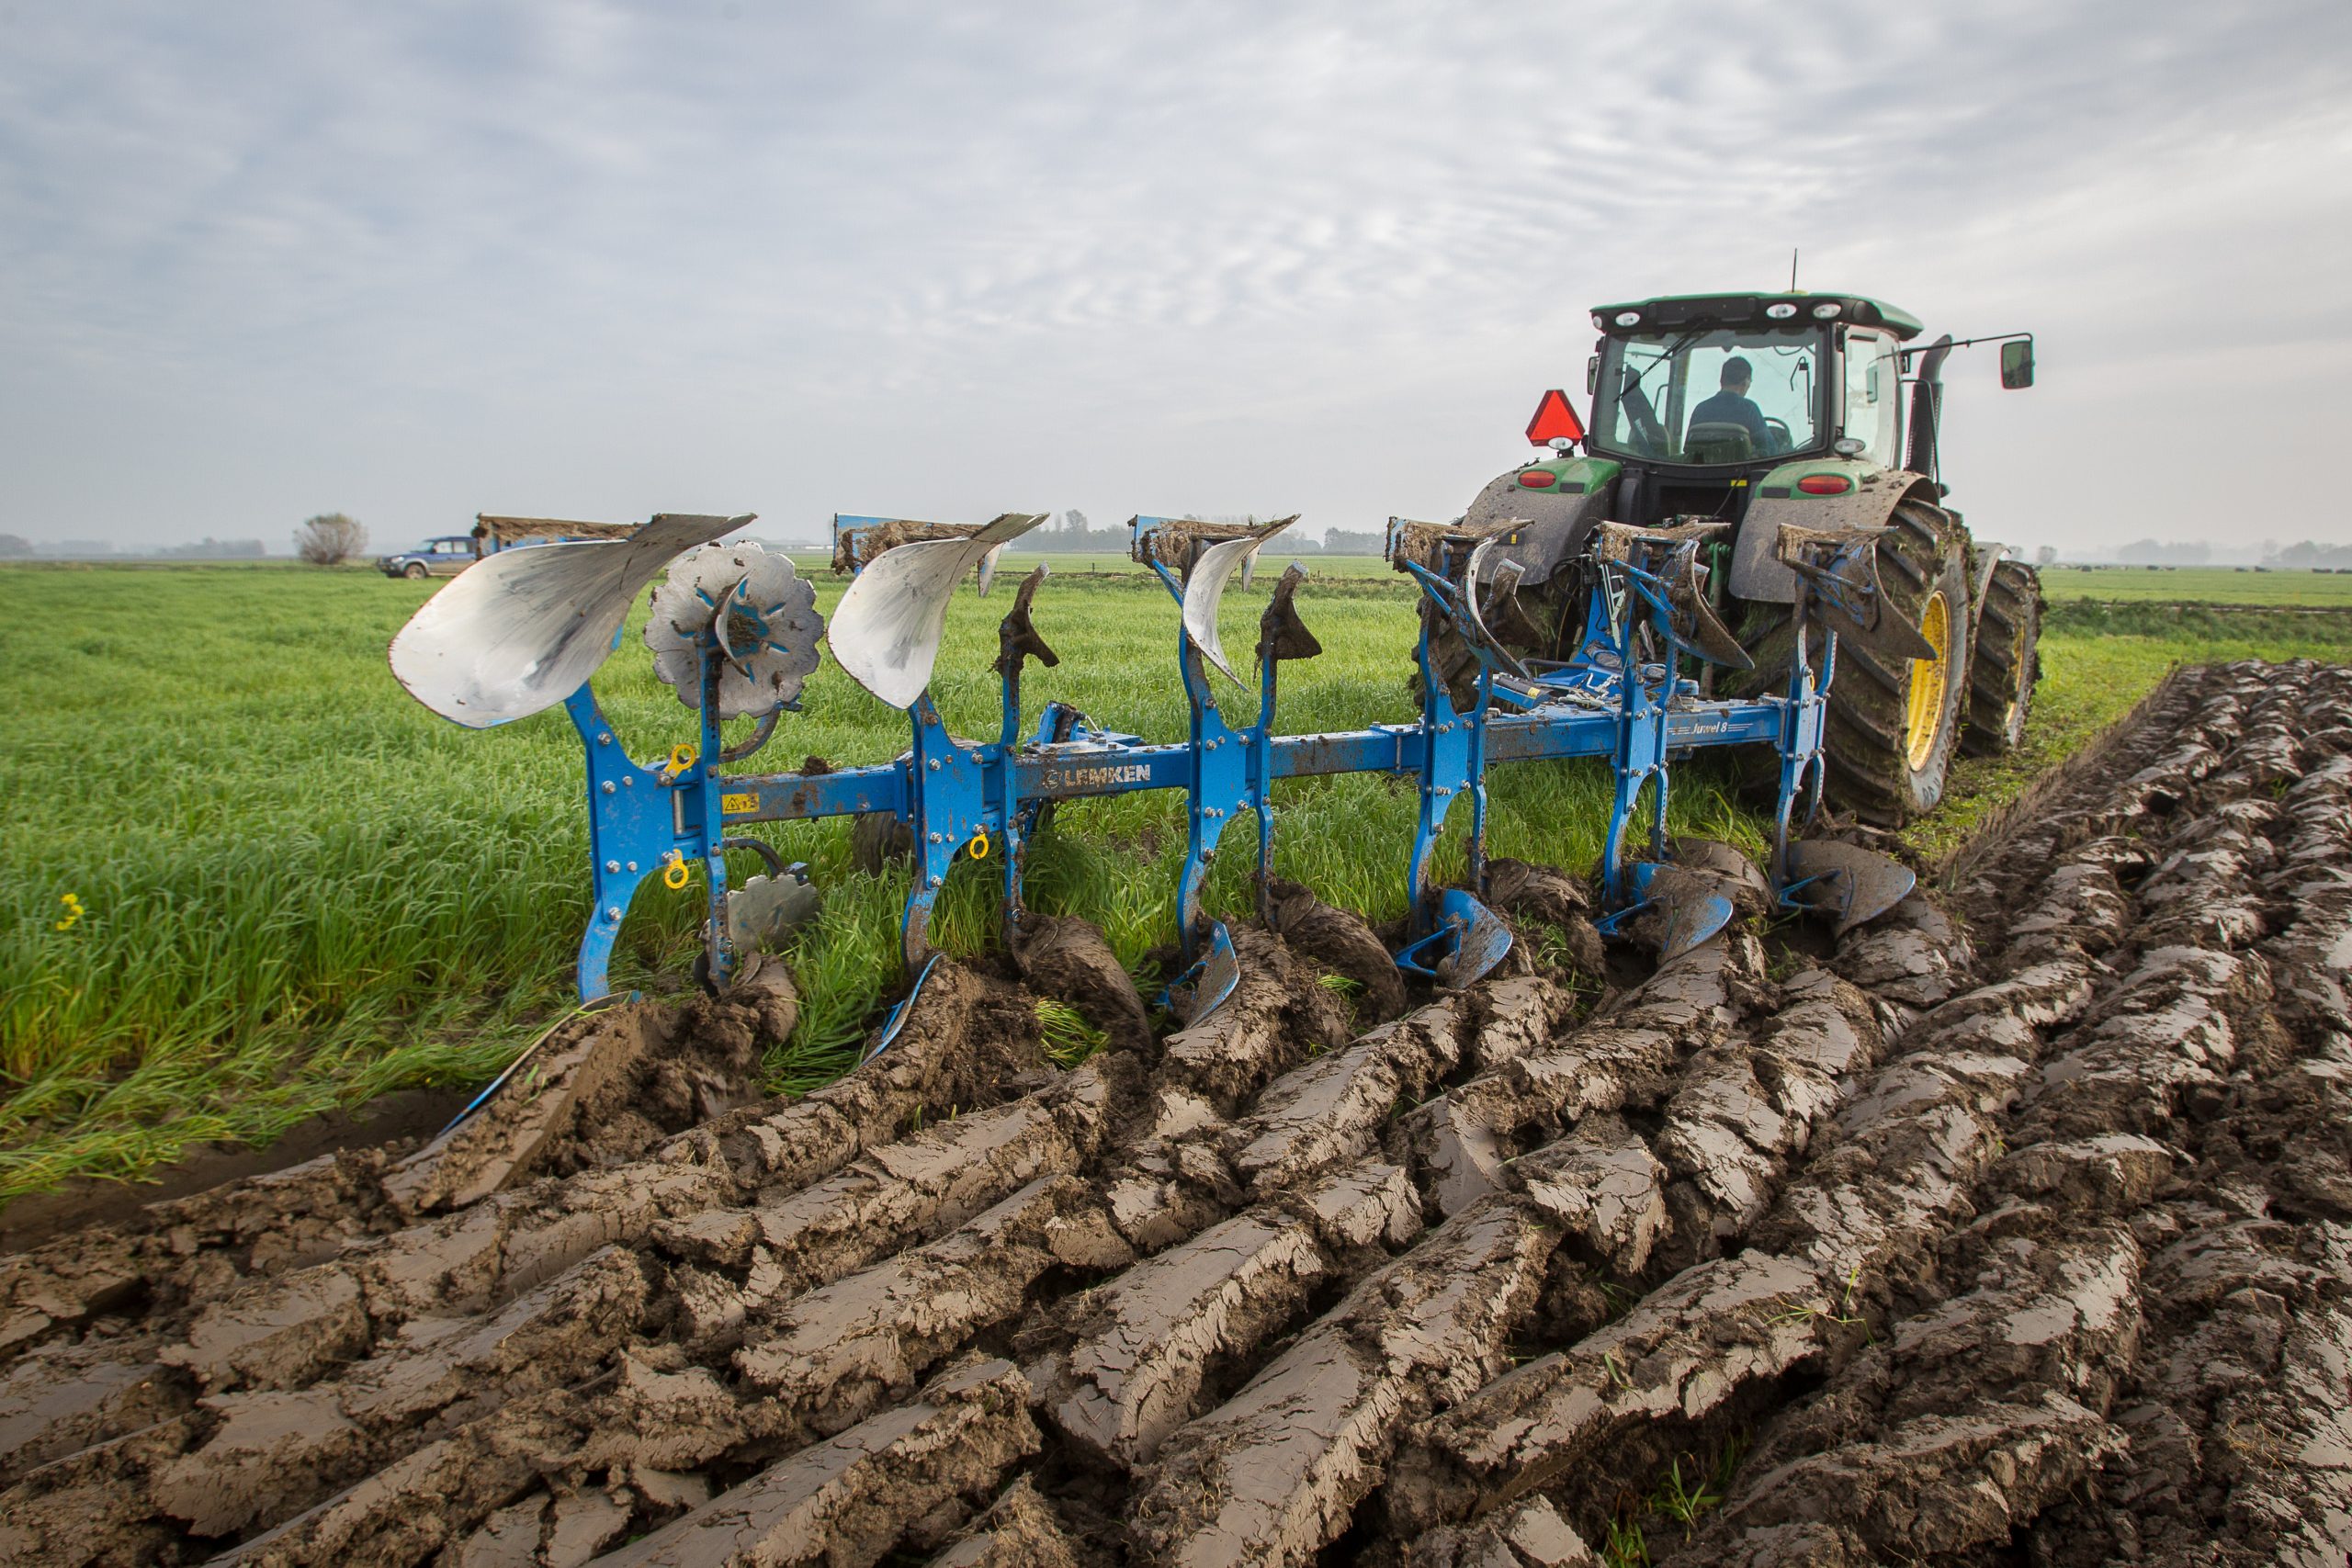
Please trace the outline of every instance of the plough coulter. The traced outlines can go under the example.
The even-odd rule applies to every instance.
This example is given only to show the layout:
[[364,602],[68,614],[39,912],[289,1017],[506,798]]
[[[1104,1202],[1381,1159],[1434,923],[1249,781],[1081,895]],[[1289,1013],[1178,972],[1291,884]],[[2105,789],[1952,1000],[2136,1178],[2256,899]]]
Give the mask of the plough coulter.
[[[1826,703],[1844,646],[1888,661],[1927,658],[1931,649],[1881,590],[1874,529],[1779,528],[1775,555],[1794,581],[1792,656],[1778,689],[1736,699],[1711,695],[1705,668],[1751,669],[1753,660],[1711,607],[1706,581],[1726,525],[1700,519],[1657,526],[1390,522],[1388,558],[1419,585],[1419,715],[1355,730],[1285,735],[1276,726],[1281,666],[1322,651],[1300,615],[1301,565],[1283,571],[1259,625],[1256,704],[1217,634],[1222,596],[1295,518],[1248,526],[1136,516],[1131,551],[1176,602],[1176,658],[1191,716],[1184,741],[1148,744],[1059,702],[1047,703],[1023,735],[1023,670],[1057,660],[1033,619],[1047,568],[1028,572],[1000,627],[1001,730],[988,741],[952,736],[929,691],[950,597],[967,574],[986,592],[1001,552],[1044,516],[1011,513],[980,526],[839,516],[836,564],[854,574],[827,628],[788,558],[718,540],[751,519],[662,514],[626,538],[547,545],[484,559],[423,607],[391,644],[393,671],[416,698],[456,723],[484,728],[563,704],[585,748],[594,899],[578,953],[582,998],[606,994],[612,945],[637,889],[650,875],[682,887],[699,872],[708,896],[700,979],[724,990],[753,953],[815,907],[805,872],[741,829],[752,823],[888,813],[912,837],[901,945],[916,991],[928,973],[933,904],[958,856],[997,863],[1008,938],[1023,924],[1024,851],[1053,803],[1148,790],[1185,791],[1188,829],[1174,934],[1186,966],[1169,994],[1181,1018],[1197,1024],[1231,996],[1239,976],[1229,931],[1202,902],[1208,867],[1230,825],[1254,816],[1259,914],[1264,916],[1280,780],[1378,773],[1411,779],[1419,795],[1399,969],[1450,989],[1489,973],[1510,950],[1510,929],[1483,902],[1488,770],[1503,762],[1604,759],[1616,775],[1600,874],[1606,930],[1650,942],[1666,960],[1701,944],[1730,920],[1738,878],[1702,860],[1678,864],[1665,828],[1671,763],[1703,748],[1770,747],[1779,762],[1770,895],[1783,908],[1824,914],[1844,930],[1889,909],[1914,887],[1908,869],[1852,844],[1802,839],[1822,796]],[[861,687],[908,716],[911,745],[897,761],[826,772],[743,772],[818,666],[820,638]],[[589,678],[615,647],[634,598],[665,569],[646,635],[659,674],[699,716],[700,741],[652,764],[633,758],[600,708]],[[1583,627],[1566,659],[1516,653],[1524,563],[1548,558],[1547,575],[1576,583]],[[1433,851],[1465,799],[1467,873],[1459,886],[1435,886]],[[755,851],[768,870],[730,887],[726,850]],[[730,746],[721,724],[747,716],[755,728]]]

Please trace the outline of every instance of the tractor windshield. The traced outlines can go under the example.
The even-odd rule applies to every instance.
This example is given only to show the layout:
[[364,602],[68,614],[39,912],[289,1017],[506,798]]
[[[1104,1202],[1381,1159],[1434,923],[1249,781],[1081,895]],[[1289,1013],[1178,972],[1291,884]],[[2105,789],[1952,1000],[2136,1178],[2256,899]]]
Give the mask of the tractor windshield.
[[1599,451],[1690,465],[1736,465],[1809,450],[1820,437],[1821,368],[1825,363],[1826,331],[1815,323],[1780,328],[1706,329],[1609,337],[1600,356],[1590,447]]

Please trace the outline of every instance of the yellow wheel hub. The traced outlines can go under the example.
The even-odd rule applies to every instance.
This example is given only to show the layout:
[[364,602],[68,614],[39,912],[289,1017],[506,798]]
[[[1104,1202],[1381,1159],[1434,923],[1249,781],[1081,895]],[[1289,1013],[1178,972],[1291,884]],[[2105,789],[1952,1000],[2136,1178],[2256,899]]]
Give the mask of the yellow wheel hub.
[[1926,766],[1933,753],[1939,730],[1949,674],[1950,607],[1940,589],[1930,595],[1920,615],[1919,628],[1925,639],[1938,651],[1931,659],[1911,660],[1906,730],[1907,764],[1914,772]]

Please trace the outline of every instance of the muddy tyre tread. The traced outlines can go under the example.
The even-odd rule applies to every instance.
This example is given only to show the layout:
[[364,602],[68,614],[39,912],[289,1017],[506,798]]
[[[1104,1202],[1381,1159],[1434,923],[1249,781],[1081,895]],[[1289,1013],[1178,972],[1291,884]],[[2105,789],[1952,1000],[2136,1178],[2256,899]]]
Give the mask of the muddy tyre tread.
[[2022,740],[2041,672],[2039,644],[2044,603],[2037,571],[2023,562],[2005,559],[1995,565],[1987,586],[1970,665],[1967,723],[1961,740],[1963,750],[1974,756],[1999,756],[2015,749]]
[[[1895,611],[1916,625],[1931,592],[1941,588],[1951,614],[1947,688],[1937,742],[1921,769],[1910,768],[1905,742],[1911,671],[1841,641],[1828,696],[1828,721],[1825,745],[1829,801],[1880,827],[1897,827],[1938,805],[1967,716],[1967,689],[1960,674],[1971,667],[1970,603],[1966,532],[1948,512],[1918,499],[1899,502],[1878,551],[1881,582]],[[1756,657],[1756,670],[1738,683],[1747,694],[1775,694],[1784,689],[1791,659],[1789,605],[1760,604],[1750,606],[1742,638]],[[1818,669],[1818,631],[1812,632]]]

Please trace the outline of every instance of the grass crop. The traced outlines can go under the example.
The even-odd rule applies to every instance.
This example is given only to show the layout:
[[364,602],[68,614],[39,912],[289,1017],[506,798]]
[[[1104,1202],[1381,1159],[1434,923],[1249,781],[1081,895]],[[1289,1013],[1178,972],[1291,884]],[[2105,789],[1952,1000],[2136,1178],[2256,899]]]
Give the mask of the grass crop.
[[2041,569],[2045,596],[2052,602],[2085,600],[2115,603],[2150,603],[2203,604],[2330,606],[2352,608],[2352,572],[2294,570],[2259,570],[2222,567],[2166,568],[2073,568],[2061,566]]
[[[196,1141],[266,1139],[300,1119],[404,1085],[483,1083],[566,1009],[585,899],[586,840],[579,742],[560,711],[484,734],[458,729],[406,698],[383,661],[389,637],[438,582],[225,564],[182,568],[39,567],[0,569],[0,1200],[79,1174],[137,1177]],[[862,1035],[903,984],[897,935],[904,873],[865,876],[851,867],[845,821],[760,829],[826,889],[825,909],[786,953],[804,997],[800,1027],[764,1064],[771,1089],[807,1090],[853,1066]],[[1136,574],[1082,576],[1051,557],[1057,573],[1035,607],[1038,626],[1064,657],[1023,683],[1028,716],[1056,698],[1154,741],[1184,735],[1175,611],[1156,581]],[[1028,861],[1032,906],[1096,921],[1131,968],[1169,938],[1185,825],[1181,795],[1161,792],[1065,804]],[[1962,764],[1954,819],[2016,789],[2121,712],[2175,660],[2214,653],[2346,657],[2333,616],[2237,638],[2053,630],[2032,742],[2016,762]],[[1395,577],[1340,569],[1313,558],[1301,609],[1327,652],[1284,669],[1281,725],[1294,732],[1408,719],[1413,600]],[[1276,870],[1377,919],[1399,914],[1417,801],[1407,780],[1359,776],[1288,781],[1277,792]],[[1611,782],[1597,763],[1498,767],[1491,776],[1491,850],[1585,870],[1596,860]],[[754,768],[883,761],[907,747],[905,725],[826,662]],[[617,987],[670,992],[685,984],[701,891],[646,885],[621,933],[613,973]],[[998,723],[994,628],[1006,597],[953,604],[934,696],[958,735],[992,738]],[[694,737],[691,713],[650,674],[639,610],[597,686],[609,718],[641,759]],[[1672,827],[1761,852],[1766,824],[1737,799],[1725,767],[1704,761],[1677,769]],[[996,942],[998,883],[993,863],[959,863],[943,892],[933,934],[947,951],[972,953]],[[1248,910],[1250,828],[1240,823],[1209,880],[1212,910]],[[1224,640],[1246,660],[1273,574],[1226,598]],[[1439,875],[1459,874],[1459,834],[1441,852]],[[841,584],[817,578],[828,613]]]
[[2014,800],[2038,778],[2075,752],[2127,713],[2166,672],[2179,663],[2253,658],[2352,660],[2352,612],[2290,616],[2258,610],[2173,616],[2144,607],[2052,604],[2041,645],[2043,672],[2024,741],[2016,750],[1997,758],[1962,757],[1954,762],[1943,807],[1904,830],[1903,842],[1916,856],[1930,862],[1961,844],[1988,815]]
[[1058,1000],[1040,998],[1033,1003],[1046,1055],[1058,1066],[1069,1069],[1078,1066],[1109,1042],[1106,1033],[1091,1026],[1076,1008]]

